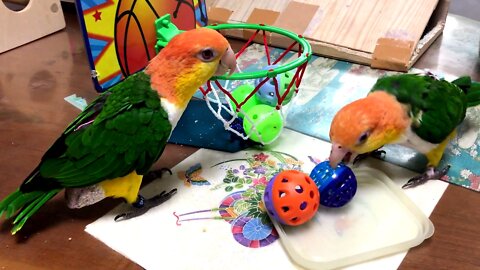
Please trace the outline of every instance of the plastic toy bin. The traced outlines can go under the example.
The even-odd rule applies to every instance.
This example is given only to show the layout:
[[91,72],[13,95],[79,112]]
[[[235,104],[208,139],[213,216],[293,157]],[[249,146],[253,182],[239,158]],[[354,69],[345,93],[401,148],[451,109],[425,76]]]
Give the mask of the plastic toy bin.
[[274,222],[283,246],[293,261],[300,265],[309,269],[327,269],[338,268],[406,250],[419,244],[433,235],[434,228],[432,223],[388,176],[379,171],[372,169],[354,170],[358,181],[358,189],[356,195],[349,204],[341,208],[332,208],[320,207],[315,217],[309,222],[298,227],[283,226]]

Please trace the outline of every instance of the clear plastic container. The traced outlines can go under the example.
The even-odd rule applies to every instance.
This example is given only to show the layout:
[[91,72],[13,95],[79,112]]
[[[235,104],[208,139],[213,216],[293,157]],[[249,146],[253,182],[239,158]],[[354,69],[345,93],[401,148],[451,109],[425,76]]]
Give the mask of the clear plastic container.
[[338,268],[406,250],[420,244],[426,239],[433,235],[434,227],[432,223],[390,178],[380,171],[368,168],[354,170],[358,183],[357,193],[350,203],[341,208],[332,208],[320,207],[315,217],[310,221],[298,227],[284,226],[278,223],[274,222],[284,248],[294,262],[308,269],[327,269]]

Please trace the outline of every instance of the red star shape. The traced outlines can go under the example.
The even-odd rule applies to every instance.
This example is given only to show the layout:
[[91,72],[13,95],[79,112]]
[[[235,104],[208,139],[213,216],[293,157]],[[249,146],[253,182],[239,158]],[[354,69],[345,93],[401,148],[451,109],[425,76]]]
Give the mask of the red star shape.
[[101,20],[101,16],[102,12],[99,12],[97,9],[93,15],[91,15],[95,18],[95,22],[99,20]]

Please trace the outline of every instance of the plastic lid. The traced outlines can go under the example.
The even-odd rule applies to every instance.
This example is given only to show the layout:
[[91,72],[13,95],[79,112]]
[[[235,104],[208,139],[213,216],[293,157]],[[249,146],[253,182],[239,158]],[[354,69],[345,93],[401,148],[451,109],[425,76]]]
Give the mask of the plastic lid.
[[388,176],[381,172],[373,169],[362,168],[354,171],[358,181],[358,191],[350,203],[340,208],[334,208],[320,207],[315,217],[310,221],[298,227],[284,226],[274,222],[283,246],[295,263],[310,269],[327,269],[341,267],[383,256],[403,251],[418,245],[434,234],[434,228],[432,223]]

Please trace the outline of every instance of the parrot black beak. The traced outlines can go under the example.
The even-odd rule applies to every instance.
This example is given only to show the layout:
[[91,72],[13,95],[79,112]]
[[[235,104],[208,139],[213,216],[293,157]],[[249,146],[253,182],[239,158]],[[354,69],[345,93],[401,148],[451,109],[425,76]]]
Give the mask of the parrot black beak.
[[331,152],[329,158],[329,162],[331,167],[333,168],[337,167],[338,164],[343,161],[347,163],[351,160],[352,156],[352,152],[351,152],[346,148],[341,146],[340,144],[335,143],[332,145]]
[[235,54],[230,46],[229,46],[227,50],[221,59],[216,72],[215,73],[216,76],[223,75],[227,72],[228,72],[228,76],[232,74],[236,71],[237,67],[237,63],[236,59]]

